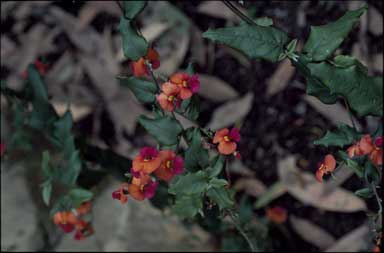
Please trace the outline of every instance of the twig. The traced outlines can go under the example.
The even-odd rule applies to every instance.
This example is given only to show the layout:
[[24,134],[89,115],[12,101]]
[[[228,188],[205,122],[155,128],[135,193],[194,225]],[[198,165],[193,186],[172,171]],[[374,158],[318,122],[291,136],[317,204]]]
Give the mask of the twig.
[[229,1],[225,0],[221,1],[233,12],[248,24],[257,25],[253,20],[243,13],[234,5]]

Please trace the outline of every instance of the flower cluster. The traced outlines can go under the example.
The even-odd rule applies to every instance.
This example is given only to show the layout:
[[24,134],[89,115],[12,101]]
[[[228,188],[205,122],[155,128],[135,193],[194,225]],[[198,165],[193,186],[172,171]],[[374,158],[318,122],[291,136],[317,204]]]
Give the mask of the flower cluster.
[[79,208],[69,211],[59,211],[54,214],[53,218],[53,222],[61,228],[65,233],[70,233],[75,230],[76,231],[74,237],[75,240],[81,240],[90,235],[94,233],[93,228],[90,223],[81,218],[83,216],[89,213],[91,209],[91,202],[87,201],[82,204]]
[[120,200],[122,204],[127,202],[127,195],[129,195],[133,198],[140,201],[152,198],[155,194],[159,182],[152,177],[153,173],[157,179],[168,182],[176,175],[180,175],[183,171],[184,161],[182,157],[177,155],[171,150],[163,150],[159,151],[155,148],[151,147],[145,147],[141,149],[139,154],[133,160],[131,169],[132,179],[130,184],[126,183],[121,184],[118,190],[117,190],[112,193],[112,198]]
[[237,143],[240,142],[240,134],[237,128],[232,128],[230,131],[227,127],[216,132],[213,139],[213,143],[215,144],[219,143],[218,148],[219,153],[226,155],[234,154],[236,158],[240,159],[240,154],[237,150]]
[[361,156],[368,155],[368,157],[374,165],[379,166],[383,165],[382,164],[383,151],[382,147],[383,143],[383,139],[381,136],[377,138],[376,138],[375,142],[373,142],[371,136],[367,135],[364,135],[358,142],[351,146],[347,149],[348,155],[351,159],[352,158],[356,156]]

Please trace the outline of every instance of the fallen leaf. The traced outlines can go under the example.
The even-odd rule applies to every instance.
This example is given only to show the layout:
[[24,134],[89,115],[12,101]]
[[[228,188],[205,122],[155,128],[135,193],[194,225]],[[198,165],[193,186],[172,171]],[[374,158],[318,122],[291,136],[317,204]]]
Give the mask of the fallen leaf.
[[[343,123],[352,127],[354,125],[352,125],[348,111],[340,104],[339,103],[333,104],[325,104],[316,98],[312,96],[307,95],[303,95],[303,99],[310,105],[326,118],[330,120],[333,124],[333,125],[337,125],[341,123]],[[358,129],[361,129],[361,125],[354,117],[354,121]]]
[[244,178],[240,178],[242,179],[237,180],[234,186],[233,187],[237,192],[240,191],[244,191],[249,195],[254,197],[258,197],[263,194],[265,193],[266,189],[265,185],[259,180],[255,178],[248,178],[250,179]]
[[105,12],[116,17],[118,17],[121,15],[121,11],[117,5],[118,4],[111,4],[111,2],[105,1],[87,1],[81,9],[78,15],[78,26],[80,30],[83,29],[90,24],[95,17],[101,12]]
[[276,70],[270,78],[266,81],[267,85],[267,94],[268,96],[272,96],[283,90],[288,85],[290,80],[293,76],[295,72],[295,67],[292,66],[290,60],[286,59],[280,63],[279,64]]
[[248,176],[252,177],[255,173],[247,167],[240,161],[239,160],[235,160],[231,162],[230,161],[229,170],[232,173],[238,174],[244,176]]
[[368,28],[371,33],[372,33],[376,36],[378,36],[382,35],[383,31],[383,19],[382,15],[376,8],[371,5],[369,5],[368,12]]
[[305,204],[311,205],[320,209],[329,211],[340,212],[352,212],[363,211],[367,209],[365,202],[363,200],[352,193],[339,187],[335,188],[332,192],[328,192],[325,195],[326,188],[324,184],[318,182],[312,174],[299,171],[295,164],[296,158],[292,156],[279,161],[278,166],[278,173],[280,179],[287,189],[290,194]]
[[255,209],[259,209],[268,205],[269,203],[283,195],[287,192],[287,190],[285,186],[282,182],[279,181],[270,186],[257,200],[254,205]]
[[[92,111],[92,107],[89,105],[80,104],[74,103],[69,103],[69,109],[72,113],[73,121],[76,122],[81,119],[88,115]],[[63,116],[68,109],[68,103],[62,102],[54,101],[53,100],[52,105],[59,116]]]
[[186,34],[186,35],[178,39],[174,49],[170,51],[169,51],[167,55],[162,55],[161,51],[159,53],[162,60],[159,69],[157,69],[158,72],[164,75],[168,76],[172,74],[177,70],[184,59],[184,57],[188,49],[189,45],[190,36]]
[[370,233],[368,225],[364,224],[345,235],[335,242],[334,245],[327,249],[326,252],[357,252],[367,250],[367,247],[370,242],[369,231]]
[[247,68],[250,68],[251,66],[251,62],[248,57],[247,57],[242,53],[241,52],[223,44],[218,46],[222,49],[223,49],[224,52],[231,55],[232,56],[242,65]]
[[199,95],[216,102],[220,102],[236,98],[238,95],[237,91],[234,89],[227,83],[221,79],[218,78],[214,76],[203,74],[198,74],[200,82],[200,88]]
[[206,64],[206,59],[207,49],[205,45],[201,30],[196,26],[192,24],[191,41],[191,49],[190,47],[191,52],[191,56],[190,61],[192,62],[196,62],[201,66],[205,66]]
[[[214,17],[219,18],[236,21],[240,21],[240,18],[227,7],[223,2],[219,1],[203,1],[197,8],[197,12],[204,14]],[[244,9],[238,6],[236,6],[240,9],[244,12]]]
[[219,128],[227,127],[241,120],[248,114],[251,109],[252,104],[254,95],[250,92],[243,97],[236,100],[230,101],[218,107],[213,113],[211,120],[207,125],[207,128],[214,130],[221,129]]
[[335,238],[330,234],[326,231],[317,225],[308,220],[297,217],[291,214],[290,218],[290,222],[294,231],[298,234],[306,241],[314,245],[320,249],[321,250],[328,248],[336,242]]
[[373,61],[372,59],[373,65],[373,69],[378,72],[382,74],[383,72],[383,54],[381,53],[379,54],[375,54],[373,57]]

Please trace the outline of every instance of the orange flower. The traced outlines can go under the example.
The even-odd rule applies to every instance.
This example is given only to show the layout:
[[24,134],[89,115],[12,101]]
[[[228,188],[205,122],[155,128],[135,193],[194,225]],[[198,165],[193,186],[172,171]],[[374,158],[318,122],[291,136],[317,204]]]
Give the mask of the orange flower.
[[157,69],[160,65],[159,56],[158,52],[154,49],[152,48],[148,48],[147,54],[146,56],[141,58],[137,61],[136,62],[132,62],[132,71],[134,76],[138,77],[142,76],[149,75],[149,72],[147,67],[145,63],[145,61],[147,61],[151,64],[153,69]]
[[53,220],[55,224],[60,226],[66,234],[67,233],[71,232],[74,230],[74,226],[77,222],[77,219],[75,215],[70,211],[59,211],[58,213],[57,211],[53,217]]
[[145,199],[149,199],[153,197],[155,194],[158,184],[158,182],[156,181],[149,180],[145,182],[142,182],[142,184],[133,183],[129,185],[128,190],[130,195],[135,199],[139,201],[141,201]]
[[190,76],[189,74],[185,73],[175,73],[177,74],[173,74],[170,78],[170,82],[179,86],[180,90],[180,94],[179,95],[182,100],[190,98],[193,94],[198,92],[200,88],[200,83],[197,75],[194,75]]
[[378,137],[375,141],[375,143],[371,152],[369,155],[369,159],[371,160],[373,164],[377,166],[381,166],[383,161],[383,156],[382,141],[382,137]]
[[162,93],[157,96],[157,100],[163,110],[168,111],[173,111],[175,102],[176,102],[178,105],[179,101],[177,97],[179,93],[180,89],[175,85],[169,82],[167,82],[162,85]]
[[76,210],[78,216],[84,215],[90,212],[92,206],[90,201],[85,201],[87,202],[82,203]]
[[237,142],[241,141],[240,140],[240,135],[237,128],[233,128],[230,132],[228,128],[226,128],[220,130],[216,132],[213,140],[213,143],[219,143],[218,148],[219,152],[222,154],[228,155],[234,153],[236,150],[237,146]]
[[277,207],[269,208],[266,211],[266,215],[268,219],[274,222],[279,224],[284,223],[287,219],[287,212],[285,208],[279,206],[275,206]]
[[76,232],[74,236],[74,239],[77,240],[82,240],[86,237],[93,234],[94,232],[94,230],[90,223],[83,220],[81,220],[76,223]]
[[353,145],[347,149],[348,155],[351,159],[352,158],[355,156],[360,156],[369,154],[372,150],[374,146],[372,142],[372,138],[368,135],[364,135],[355,145]]
[[165,181],[168,182],[176,175],[181,174],[183,170],[183,158],[179,156],[175,156],[177,155],[172,151],[170,150],[163,150],[159,152],[159,156],[161,157],[162,161],[162,163],[160,167],[155,171],[155,175],[160,179]]
[[112,193],[112,198],[115,199],[120,200],[122,204],[123,204],[127,202],[127,198],[128,190],[129,185],[126,183],[122,183],[119,188],[119,189],[113,192]]
[[159,153],[157,149],[152,147],[145,147],[140,150],[140,154],[136,156],[132,163],[132,170],[136,172],[141,171],[146,174],[149,174],[156,170],[160,165],[162,161],[158,153]]
[[333,155],[329,154],[327,155],[326,155],[323,163],[321,163],[316,173],[316,179],[320,182],[324,181],[323,180],[323,176],[334,171],[336,167],[336,161]]

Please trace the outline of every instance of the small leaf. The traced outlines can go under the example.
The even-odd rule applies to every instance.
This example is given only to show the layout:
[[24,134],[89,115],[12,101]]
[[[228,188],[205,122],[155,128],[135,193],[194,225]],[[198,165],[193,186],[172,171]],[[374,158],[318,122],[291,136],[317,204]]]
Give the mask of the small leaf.
[[265,17],[260,17],[262,18],[258,18],[254,20],[257,25],[265,27],[269,27],[269,26],[273,25],[273,20],[271,18]]
[[374,194],[371,188],[364,188],[360,189],[356,191],[355,190],[355,195],[356,195],[363,198],[368,199],[372,197],[373,197]]
[[209,187],[217,188],[221,188],[226,186],[228,185],[228,181],[224,179],[212,178],[209,182]]
[[200,130],[197,128],[195,128],[192,133],[192,138],[188,149],[186,150],[185,155],[184,165],[187,170],[190,171],[196,171],[200,169],[205,168],[209,165],[208,151],[207,150],[203,148],[202,143]]
[[297,43],[297,41],[299,40],[295,39],[290,42],[289,43],[286,48],[287,48],[288,53],[293,53],[295,51]]
[[190,75],[196,74],[195,73],[194,66],[192,62],[189,62],[188,66],[187,67],[185,72]]
[[177,179],[172,181],[169,189],[168,192],[175,195],[184,194],[190,195],[195,194],[201,194],[206,190],[208,185],[207,180],[207,174],[202,171],[200,171],[196,173],[186,173],[188,174],[178,176]]
[[202,197],[201,195],[197,194],[195,195],[184,195],[179,198],[177,198],[174,206],[172,206],[172,212],[177,215],[181,218],[193,218],[196,214],[200,212],[203,206]]
[[121,78],[118,77],[119,81],[122,86],[127,87],[131,90],[139,101],[143,103],[153,103],[155,100],[155,95],[157,91],[157,87],[155,83],[142,79],[140,79],[135,77]]
[[364,165],[364,176],[368,181],[369,182],[373,182],[377,184],[379,181],[380,183],[380,176],[379,169],[374,166],[371,161],[367,160]]
[[125,57],[134,61],[136,61],[140,58],[146,55],[148,46],[148,44],[144,38],[138,34],[134,28],[132,26],[131,21],[123,17],[121,17],[119,26],[119,30],[122,36],[123,44],[123,50]]
[[69,196],[72,201],[73,205],[75,208],[79,207],[82,203],[87,201],[91,199],[93,197],[93,193],[90,191],[85,189],[79,188],[73,188],[75,189],[71,189],[68,194]]
[[228,189],[227,189],[223,187],[220,188],[216,187],[214,188],[210,188],[207,192],[207,196],[214,202],[218,205],[220,210],[231,208],[234,204],[234,202]]
[[355,129],[344,124],[339,124],[338,129],[333,132],[329,131],[327,131],[325,135],[321,138],[315,141],[314,142],[315,145],[321,145],[326,147],[333,146],[343,147],[351,144],[358,140],[361,136]]
[[276,62],[280,54],[284,52],[284,47],[288,40],[287,34],[273,27],[267,27],[245,24],[240,26],[215,29],[216,30],[210,29],[203,33],[203,37],[226,44],[231,47],[238,49],[251,58],[268,60],[272,62]]
[[200,100],[198,96],[193,96],[189,99],[183,100],[183,102],[181,104],[181,108],[176,110],[178,113],[182,114],[189,119],[193,121],[197,120],[199,116],[200,110]]
[[139,122],[151,136],[153,136],[160,144],[168,146],[172,145],[177,144],[178,140],[178,136],[182,133],[182,127],[178,121],[171,117],[167,116],[161,118],[151,119],[143,115],[139,117]]
[[218,176],[220,174],[224,167],[224,164],[225,160],[223,156],[219,155],[216,156],[211,163],[210,167],[208,167],[206,171],[208,175],[209,178],[213,178]]
[[359,70],[365,74],[367,74],[368,70],[366,66],[365,66],[361,63],[354,57],[346,55],[339,55],[335,56],[332,62],[336,67],[343,68],[347,68],[355,65],[358,67],[358,71]]
[[52,185],[50,181],[48,182],[50,183],[45,184],[42,191],[42,195],[44,203],[48,206],[49,206],[50,199],[51,197],[52,189]]
[[348,34],[352,29],[355,23],[358,22],[360,16],[366,11],[368,7],[366,5],[361,8],[353,11],[349,11],[343,16],[336,21],[325,25],[319,26],[311,26],[311,31],[308,39],[304,46],[303,51],[307,53],[310,58],[312,58],[312,61],[322,61],[326,59],[333,54],[333,53],[340,45]]
[[33,100],[43,101],[47,102],[48,100],[48,96],[46,88],[40,75],[36,68],[33,64],[30,64],[27,69],[28,73],[28,82],[30,86],[33,97]]
[[123,1],[124,11],[124,16],[128,19],[134,19],[145,7],[147,3],[147,1],[134,1],[128,0],[130,1]]
[[50,164],[49,166],[50,159],[50,155],[48,150],[45,150],[42,155],[42,165],[41,165],[43,173],[45,177],[50,177],[51,175]]
[[342,159],[343,159],[346,164],[348,169],[352,170],[359,178],[363,178],[364,174],[364,167],[360,166],[359,163],[354,160],[350,159],[347,153],[343,151],[339,150],[338,153]]

